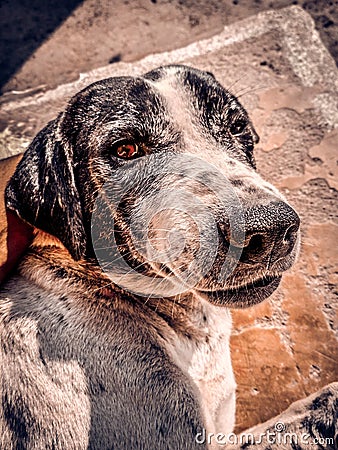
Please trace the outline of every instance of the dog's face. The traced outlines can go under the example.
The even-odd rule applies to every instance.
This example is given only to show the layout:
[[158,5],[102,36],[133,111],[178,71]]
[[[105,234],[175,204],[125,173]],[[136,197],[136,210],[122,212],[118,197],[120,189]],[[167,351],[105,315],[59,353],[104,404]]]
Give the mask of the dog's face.
[[[245,110],[234,97],[219,84],[211,74],[182,66],[170,66],[154,70],[142,77],[113,78],[94,83],[73,97],[65,111],[36,137],[21,162],[7,189],[7,207],[31,224],[57,237],[68,249],[74,259],[89,258],[104,259],[103,268],[126,289],[131,282],[131,290],[151,296],[152,279],[159,288],[153,295],[163,295],[163,285],[168,295],[193,289],[203,292],[214,303],[236,307],[257,303],[271,294],[278,286],[282,273],[292,265],[297,251],[299,218],[277,190],[256,173],[253,150],[258,138]],[[126,272],[118,263],[122,261],[129,268]],[[168,280],[178,291],[168,289]],[[109,251],[102,257],[102,249]]]

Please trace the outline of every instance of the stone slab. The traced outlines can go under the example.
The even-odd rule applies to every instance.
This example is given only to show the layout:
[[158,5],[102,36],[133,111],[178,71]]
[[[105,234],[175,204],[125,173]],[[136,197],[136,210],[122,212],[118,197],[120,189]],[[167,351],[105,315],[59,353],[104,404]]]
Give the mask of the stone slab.
[[4,157],[21,152],[36,132],[62,109],[70,96],[93,81],[110,76],[137,75],[163,64],[183,63],[213,72],[222,83],[238,96],[250,113],[261,140],[256,152],[257,166],[263,176],[282,190],[299,212],[302,220],[303,241],[299,261],[290,273],[285,276],[280,290],[269,300],[254,308],[234,312],[234,331],[232,341],[232,353],[238,388],[237,431],[266,420],[282,411],[292,402],[337,379],[338,348],[337,343],[337,295],[336,288],[338,277],[335,267],[337,256],[338,206],[336,150],[338,143],[338,78],[336,66],[320,40],[310,17],[301,8],[291,7],[283,10],[265,12],[227,27],[218,35],[177,50],[149,56],[136,63],[120,63],[101,68],[82,75],[78,81],[27,97],[13,93],[3,96],[0,113],[0,154]]
[[135,63],[119,63],[103,67],[81,75],[78,80],[72,83],[61,85],[55,89],[44,92],[39,90],[33,95],[25,96],[25,92],[8,92],[0,98],[0,159],[22,152],[35,134],[64,107],[67,101],[73,94],[94,81],[112,76],[138,75],[160,65],[176,63],[189,63],[201,68],[213,69],[226,86],[231,86],[236,80],[235,92],[243,88],[268,87],[267,79],[270,72],[280,72],[281,77],[297,78],[302,86],[311,87],[321,86],[321,91],[313,95],[312,101],[317,110],[321,112],[323,121],[329,122],[331,126],[338,123],[337,105],[332,101],[332,94],[337,95],[338,82],[336,65],[321,41],[310,16],[297,6],[280,10],[264,12],[224,28],[223,32],[212,37],[173,51],[150,55]]

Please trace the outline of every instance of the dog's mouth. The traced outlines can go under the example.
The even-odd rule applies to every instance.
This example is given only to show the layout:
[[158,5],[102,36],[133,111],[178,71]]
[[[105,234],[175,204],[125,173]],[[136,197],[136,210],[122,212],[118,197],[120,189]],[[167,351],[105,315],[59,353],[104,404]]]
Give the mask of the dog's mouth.
[[232,287],[223,289],[207,290],[200,289],[199,291],[207,296],[210,302],[219,305],[228,306],[234,308],[242,308],[252,306],[261,302],[271,295],[276,290],[280,283],[282,275],[277,275],[273,276],[269,275],[248,283],[239,286],[235,288]]
[[[173,293],[176,285],[181,293],[189,290],[197,292],[205,296],[209,302],[216,305],[234,308],[243,308],[255,305],[263,301],[271,295],[279,286],[282,276],[282,272],[289,268],[289,264],[282,264],[277,271],[268,273],[260,267],[248,274],[247,270],[243,274],[243,264],[234,268],[234,272],[226,281],[220,282],[219,277],[219,265],[213,268],[212,272],[206,274],[195,272],[196,278],[192,277],[190,279],[191,274],[182,274],[180,268],[175,265],[152,262],[135,257],[128,246],[129,251],[121,252],[130,270],[127,275],[131,278],[131,273],[135,273],[147,276],[150,284],[150,280],[158,283],[161,287],[173,285]],[[120,282],[125,282],[125,276],[119,278]],[[164,293],[160,292],[154,292],[157,296]],[[168,296],[177,295],[168,293]],[[152,294],[147,291],[148,296]],[[139,292],[136,288],[134,292]]]

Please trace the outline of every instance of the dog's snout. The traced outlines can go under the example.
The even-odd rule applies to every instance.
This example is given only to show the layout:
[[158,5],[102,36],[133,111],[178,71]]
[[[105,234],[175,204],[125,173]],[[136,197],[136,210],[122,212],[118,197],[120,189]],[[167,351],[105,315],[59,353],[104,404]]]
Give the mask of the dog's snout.
[[268,267],[281,258],[288,255],[293,249],[296,243],[300,220],[296,212],[286,203],[280,201],[278,202],[271,202],[267,205],[249,208],[246,212],[246,237],[240,261],[246,263],[260,263]]

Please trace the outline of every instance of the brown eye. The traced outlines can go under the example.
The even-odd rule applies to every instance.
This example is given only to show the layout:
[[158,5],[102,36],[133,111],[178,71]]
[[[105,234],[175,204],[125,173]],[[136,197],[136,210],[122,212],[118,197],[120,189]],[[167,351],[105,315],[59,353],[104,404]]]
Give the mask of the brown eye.
[[230,127],[230,133],[234,136],[240,135],[245,130],[247,123],[242,119],[237,119]]
[[139,147],[137,144],[133,143],[121,143],[115,147],[115,151],[116,155],[117,156],[124,159],[130,159],[135,157],[139,155]]

